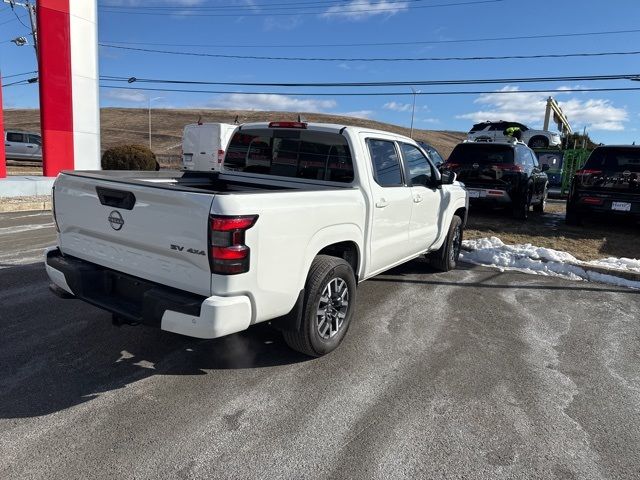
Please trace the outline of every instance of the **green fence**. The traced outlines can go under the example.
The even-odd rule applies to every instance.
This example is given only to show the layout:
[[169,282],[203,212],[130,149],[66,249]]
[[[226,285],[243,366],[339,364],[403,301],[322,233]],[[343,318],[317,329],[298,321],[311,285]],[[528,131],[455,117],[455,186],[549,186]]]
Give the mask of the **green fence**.
[[565,150],[563,157],[563,168],[561,188],[561,194],[565,195],[568,193],[571,183],[576,171],[582,168],[584,165],[591,152],[590,150],[584,149],[572,149],[570,150]]

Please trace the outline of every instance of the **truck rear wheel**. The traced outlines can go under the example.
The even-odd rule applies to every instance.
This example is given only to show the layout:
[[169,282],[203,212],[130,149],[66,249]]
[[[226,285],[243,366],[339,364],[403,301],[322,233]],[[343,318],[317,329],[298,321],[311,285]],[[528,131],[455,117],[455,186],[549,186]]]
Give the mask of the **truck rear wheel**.
[[324,255],[318,255],[313,261],[306,281],[303,310],[300,329],[295,331],[283,331],[284,338],[289,347],[306,355],[317,357],[333,351],[342,341],[349,327],[354,308],[356,296],[356,282],[354,273],[350,265],[341,258]]
[[435,268],[442,271],[449,271],[456,268],[461,248],[463,237],[462,219],[455,214],[452,219],[447,237],[444,243],[440,249],[432,253],[428,257],[431,265]]

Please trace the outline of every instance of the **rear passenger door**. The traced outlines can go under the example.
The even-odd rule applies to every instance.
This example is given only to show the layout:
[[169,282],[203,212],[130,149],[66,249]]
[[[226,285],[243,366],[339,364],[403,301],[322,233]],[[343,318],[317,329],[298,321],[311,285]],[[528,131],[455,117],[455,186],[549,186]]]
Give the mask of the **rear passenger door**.
[[29,159],[38,160],[42,159],[42,144],[41,137],[38,135],[29,134],[27,137],[28,141],[26,145],[27,155],[31,158]]
[[372,176],[370,183],[372,206],[372,220],[370,230],[370,273],[379,272],[395,264],[408,257],[414,252],[409,240],[409,225],[411,217],[413,204],[411,188],[406,185],[399,150],[394,140],[377,138],[367,138],[365,143],[371,164]]
[[410,186],[412,194],[412,211],[409,230],[409,239],[414,253],[426,250],[434,244],[440,231],[440,220],[439,216],[442,190],[435,187],[435,181],[436,175],[434,167],[420,149],[413,145],[405,143],[400,143],[400,147],[404,161],[405,169],[407,173],[407,182]]

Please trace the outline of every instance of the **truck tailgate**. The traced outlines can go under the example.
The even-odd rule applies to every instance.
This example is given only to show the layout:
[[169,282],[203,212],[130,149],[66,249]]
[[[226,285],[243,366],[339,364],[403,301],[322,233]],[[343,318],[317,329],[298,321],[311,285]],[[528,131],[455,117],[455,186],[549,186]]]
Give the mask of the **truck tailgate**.
[[122,182],[104,181],[71,174],[61,174],[56,181],[54,195],[56,218],[59,229],[59,245],[63,253],[127,274],[200,295],[209,296],[211,289],[211,276],[208,253],[208,219],[214,195],[210,193],[195,193]]

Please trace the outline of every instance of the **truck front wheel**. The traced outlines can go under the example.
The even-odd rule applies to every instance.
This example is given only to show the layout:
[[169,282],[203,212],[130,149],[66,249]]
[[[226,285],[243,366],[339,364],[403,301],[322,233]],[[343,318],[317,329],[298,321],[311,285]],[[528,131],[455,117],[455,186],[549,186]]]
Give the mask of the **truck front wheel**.
[[435,268],[442,271],[449,271],[456,268],[460,253],[463,237],[463,232],[462,219],[455,214],[452,219],[447,237],[444,243],[440,249],[432,253],[428,256],[431,265]]
[[341,258],[324,255],[318,255],[313,261],[306,281],[303,310],[303,314],[299,330],[293,331],[283,331],[283,335],[287,344],[293,349],[307,355],[317,357],[333,351],[342,341],[349,327],[355,305],[356,293],[356,280],[351,265]]

